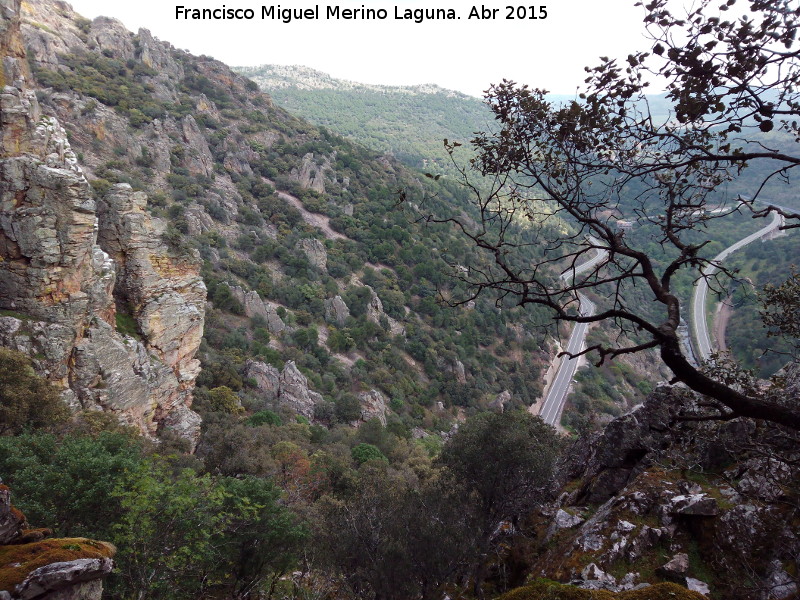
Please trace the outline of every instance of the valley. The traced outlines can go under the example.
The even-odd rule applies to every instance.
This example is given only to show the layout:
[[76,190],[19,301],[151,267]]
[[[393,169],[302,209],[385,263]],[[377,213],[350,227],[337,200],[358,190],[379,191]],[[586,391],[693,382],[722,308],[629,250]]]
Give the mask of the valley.
[[[772,105],[773,91],[750,87],[758,109],[700,69],[681,70],[694,56],[654,39],[652,54],[631,54],[624,69],[606,57],[587,75],[585,93],[560,97],[505,80],[490,86],[484,101],[432,85],[393,87],[342,81],[306,67],[230,67],[208,56],[197,56],[109,17],[86,19],[61,0],[0,0],[0,597],[14,600],[193,599],[457,600],[566,598],[785,600],[798,595],[798,436],[797,215],[789,182],[798,126],[774,117],[797,110],[795,87],[782,81],[787,106]],[[676,22],[654,6],[644,11],[649,30],[686,31],[765,52],[758,30],[705,18]],[[704,324],[723,298],[730,304],[723,330],[730,357],[698,364],[684,345],[687,323]],[[753,16],[789,35],[797,18],[770,5],[752,9]],[[648,69],[666,82],[664,94],[648,96],[639,76]],[[749,203],[765,179],[778,212]],[[795,56],[767,54],[794,73]],[[699,331],[704,358],[715,343]],[[648,62],[663,54],[675,72]],[[714,45],[698,47],[715,64]]]

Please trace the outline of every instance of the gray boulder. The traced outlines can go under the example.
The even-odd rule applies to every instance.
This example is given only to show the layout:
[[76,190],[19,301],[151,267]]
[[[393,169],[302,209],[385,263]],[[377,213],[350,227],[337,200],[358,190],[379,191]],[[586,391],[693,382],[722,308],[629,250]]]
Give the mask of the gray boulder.
[[310,238],[305,238],[298,241],[296,245],[296,248],[305,254],[311,264],[316,268],[324,272],[327,270],[327,252],[323,243],[316,239]]
[[274,367],[259,361],[249,360],[245,364],[244,373],[245,377],[251,379],[255,380],[259,392],[268,400],[273,400],[278,397],[280,390],[280,372]]
[[279,403],[286,406],[295,412],[313,420],[315,406],[323,401],[322,395],[309,389],[307,378],[299,370],[294,361],[287,361],[279,378],[279,390],[278,399]]
[[325,318],[327,322],[335,324],[340,327],[344,326],[350,313],[349,309],[341,296],[337,295],[335,297],[324,301],[325,313]]
[[669,561],[657,569],[657,573],[666,578],[672,581],[683,584],[685,581],[689,568],[689,563],[688,554],[684,553],[678,553]]
[[[14,597],[20,600],[30,600],[42,598],[54,598],[59,597],[51,594],[94,580],[99,580],[111,573],[114,564],[111,558],[99,558],[91,559],[87,558],[64,562],[58,562],[43,566],[31,572],[24,581],[15,588]],[[88,600],[93,596],[80,596]],[[95,586],[102,590],[102,585]],[[67,597],[62,595],[61,599]]]
[[712,517],[718,515],[718,508],[716,499],[708,496],[703,493],[698,494],[681,495],[671,498],[669,508],[671,514],[687,517]]
[[246,315],[250,318],[257,316],[263,318],[267,325],[268,331],[273,334],[279,334],[287,329],[286,325],[277,313],[277,306],[267,301],[262,299],[256,291],[249,291],[245,292],[240,286],[229,285],[232,295],[243,305]]
[[366,392],[361,392],[358,396],[361,406],[361,421],[366,422],[373,418],[377,418],[384,427],[387,423],[386,411],[387,413],[387,404],[386,399],[380,391],[372,389]]

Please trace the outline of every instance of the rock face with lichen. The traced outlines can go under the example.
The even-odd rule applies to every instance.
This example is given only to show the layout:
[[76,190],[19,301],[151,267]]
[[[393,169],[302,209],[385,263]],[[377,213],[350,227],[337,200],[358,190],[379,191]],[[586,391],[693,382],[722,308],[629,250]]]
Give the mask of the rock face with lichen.
[[379,420],[381,424],[385,427],[387,423],[387,401],[384,395],[379,391],[375,389],[370,389],[369,391],[361,392],[358,396],[361,409],[361,421],[366,422],[375,418]]
[[313,266],[321,271],[325,272],[327,268],[327,252],[325,246],[319,240],[311,238],[303,238],[297,242],[297,249],[305,254],[309,261]]
[[[98,205],[62,127],[54,117],[42,116],[35,94],[27,87],[26,68],[18,50],[20,1],[3,0],[0,30],[5,85],[0,98],[0,308],[5,311],[0,320],[0,344],[28,353],[40,373],[62,388],[65,400],[76,409],[107,410],[152,436],[166,420],[193,441],[200,430],[190,411],[191,393],[200,367],[194,356],[202,337],[205,296],[197,259],[172,250],[161,240],[165,225],[145,215],[146,196],[123,185],[115,186]],[[139,335],[124,335],[117,331],[118,307],[127,312]]]
[[[745,419],[716,423],[681,422],[678,416],[696,407],[697,399],[684,388],[663,386],[654,391],[642,405],[609,423],[602,432],[577,442],[568,451],[561,471],[563,489],[557,501],[543,512],[549,521],[542,531],[543,551],[535,559],[531,572],[588,590],[625,591],[661,579],[706,596],[733,599],[777,600],[797,597],[798,583],[794,576],[800,563],[800,538],[791,520],[800,491],[797,469],[789,465],[798,459],[797,443],[772,426],[758,426]],[[795,364],[786,370],[785,390],[791,390],[800,380],[800,365]]]
[[111,544],[82,538],[48,539],[52,531],[48,529],[30,529],[23,513],[11,504],[10,489],[0,484],[0,579],[0,599],[15,600],[101,600],[103,588],[102,580],[111,573],[114,565],[112,558],[117,549]]
[[263,300],[256,291],[246,291],[239,286],[233,285],[229,285],[232,296],[238,300],[242,305],[245,311],[245,315],[251,318],[258,317],[263,319],[270,333],[275,334],[279,334],[287,328],[285,324],[277,312],[277,306],[270,302]]
[[313,419],[315,406],[323,401],[322,395],[310,389],[307,377],[300,372],[294,361],[287,361],[282,371],[278,371],[275,367],[259,361],[248,360],[245,365],[245,376],[255,381],[256,387],[263,399],[269,402],[273,402],[309,419]]
[[349,308],[340,295],[336,295],[334,298],[324,300],[325,314],[325,318],[327,322],[335,324],[339,327],[343,327],[345,325],[350,314]]

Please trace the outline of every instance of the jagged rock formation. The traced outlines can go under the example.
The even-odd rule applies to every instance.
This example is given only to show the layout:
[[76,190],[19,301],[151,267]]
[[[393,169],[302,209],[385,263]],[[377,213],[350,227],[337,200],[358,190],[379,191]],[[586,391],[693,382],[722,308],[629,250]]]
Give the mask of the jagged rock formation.
[[[0,344],[31,354],[38,371],[64,390],[64,399],[75,408],[108,410],[152,436],[167,417],[193,441],[200,428],[181,426],[176,414],[182,414],[184,423],[197,421],[187,412],[199,364],[194,358],[202,335],[205,293],[196,259],[174,254],[160,239],[164,226],[144,215],[145,194],[133,194],[126,185],[115,187],[97,207],[90,187],[62,127],[53,117],[43,117],[34,94],[28,87],[18,51],[20,1],[2,3],[3,69],[6,84],[0,97],[0,120],[3,124],[0,153],[0,308],[10,311],[0,318]],[[141,341],[116,332],[117,303],[130,305]]]
[[0,89],[23,78],[30,79],[30,73],[25,60],[25,52],[20,31],[20,20],[19,15],[20,3],[15,0],[0,0],[0,55],[3,59],[0,65]]
[[[666,599],[675,600],[704,600],[705,596],[672,583],[661,583],[641,589],[634,586],[625,591],[617,593],[599,589],[583,589],[544,580],[540,580],[530,585],[518,588],[501,596],[496,600],[539,600],[543,599],[554,600],[654,600]],[[589,565],[586,570],[589,577],[606,575],[606,579],[610,576],[597,569],[595,565]],[[602,581],[598,579],[589,581]]]
[[196,255],[182,256],[171,250],[161,239],[167,227],[163,220],[151,218],[145,211],[147,196],[141,192],[134,193],[128,184],[117,184],[99,203],[99,243],[117,264],[116,295],[129,305],[150,350],[154,351],[175,373],[181,384],[194,381],[199,373],[199,361],[193,357],[202,337],[206,289],[199,275]]
[[465,366],[460,360],[456,360],[452,368],[454,374],[457,382],[463,384],[467,383],[466,372]]
[[387,315],[384,311],[382,302],[377,294],[371,286],[364,286],[370,291],[370,299],[366,308],[366,316],[367,320],[380,325],[384,318],[388,324],[389,332],[393,335],[405,335],[405,329],[403,325],[395,319]]
[[13,600],[100,600],[103,588],[102,579],[111,573],[116,549],[113,545],[83,538],[44,539],[53,532],[48,529],[30,529],[24,515],[11,504],[10,489],[0,484],[0,599]]
[[489,403],[488,408],[493,411],[501,413],[505,411],[506,405],[510,403],[512,398],[512,394],[509,390],[505,390],[499,394]]
[[245,367],[245,377],[254,379],[260,392],[266,401],[274,401],[292,411],[309,419],[313,419],[315,406],[323,401],[322,395],[310,389],[308,384],[308,380],[299,370],[294,361],[287,361],[282,372],[274,367],[258,361],[248,360]]
[[324,245],[319,240],[310,238],[305,238],[298,241],[297,248],[305,254],[311,264],[316,268],[324,272],[327,270],[327,252]]
[[378,390],[372,389],[366,392],[361,392],[358,396],[361,407],[361,421],[365,422],[376,417],[384,427],[387,423],[387,402],[385,396]]
[[314,417],[314,407],[323,401],[321,394],[315,392],[309,388],[307,378],[299,370],[294,361],[287,361],[280,376],[280,383],[278,397],[278,401],[298,413],[310,419]]
[[[797,447],[778,430],[755,427],[751,421],[737,420],[725,423],[680,423],[678,417],[697,400],[684,389],[664,387],[657,389],[642,405],[609,423],[603,432],[571,447],[564,471],[564,494],[546,511],[551,520],[541,534],[548,546],[533,564],[533,572],[587,589],[624,590],[641,583],[644,570],[699,593],[729,599],[775,600],[795,597],[799,588],[794,574],[800,561],[800,537],[792,524],[793,506],[799,493],[797,469],[789,466],[797,457]],[[800,377],[800,366],[787,369],[786,389],[792,389]],[[610,573],[625,572],[625,577],[613,577]]]
[[[431,266],[440,262],[437,244],[429,243],[431,232],[417,223],[395,218],[394,190],[414,191],[408,210],[419,211],[418,196],[429,184],[391,158],[383,158],[286,113],[249,81],[209,57],[196,57],[155,38],[148,30],[129,31],[119,22],[110,18],[84,19],[61,0],[23,1],[21,30],[43,113],[55,116],[68,133],[72,150],[55,148],[49,153],[77,163],[91,184],[99,223],[97,247],[108,253],[113,263],[97,253],[98,269],[105,263],[110,290],[86,296],[110,300],[98,319],[108,324],[108,335],[82,328],[81,335],[91,342],[80,357],[81,374],[61,373],[62,386],[72,389],[74,406],[115,409],[150,432],[166,426],[191,431],[195,419],[180,407],[189,390],[183,380],[191,378],[194,329],[184,324],[163,322],[158,304],[142,302],[139,292],[160,294],[150,275],[161,267],[143,255],[163,251],[147,245],[135,230],[117,231],[117,222],[152,228],[157,237],[164,221],[170,246],[188,245],[199,250],[214,309],[201,360],[205,361],[208,388],[223,386],[223,366],[241,373],[248,349],[278,360],[293,359],[323,377],[340,371],[357,380],[345,386],[340,378],[330,397],[376,385],[354,367],[357,360],[381,362],[390,358],[376,346],[343,332],[361,347],[357,355],[336,353],[328,360],[299,356],[293,327],[317,328],[320,352],[326,351],[325,298],[330,298],[327,322],[359,331],[365,317],[361,300],[351,315],[336,293],[349,298],[351,284],[360,288],[369,268],[375,273],[368,317],[382,328],[365,327],[370,336],[399,335],[413,325],[417,341],[429,346],[450,343],[433,332],[450,330],[454,325],[429,319],[425,307]],[[527,387],[538,388],[536,378],[513,377],[508,367],[518,359],[514,352],[497,353],[498,365],[479,364],[472,354],[462,355],[464,378],[490,382],[492,395],[509,388],[520,400],[528,400]],[[32,355],[42,355],[43,331],[58,324],[36,320],[6,323],[2,336]],[[167,302],[180,313],[196,305],[176,253],[168,269],[177,276]],[[391,379],[405,377],[426,387],[432,382],[421,361],[403,351],[398,339],[397,348],[404,362],[390,371]],[[145,386],[151,407],[135,412],[129,405],[113,407],[115,398]],[[127,325],[120,329],[140,336],[143,347],[114,337],[117,313]],[[236,338],[243,354],[226,356],[224,345]],[[433,378],[441,385],[452,377],[444,364]],[[485,308],[480,302],[465,321],[478,321]],[[503,320],[523,322],[521,310],[507,313]],[[439,200],[462,203],[448,190]],[[227,290],[217,292],[226,281],[237,302],[232,302]],[[130,276],[141,265],[142,277],[137,283]],[[146,208],[134,190],[148,193]],[[514,350],[523,343],[506,335]],[[307,256],[314,268],[301,270]],[[65,365],[73,350],[65,344]],[[132,190],[112,186],[128,182]],[[478,343],[466,335],[464,345]],[[164,362],[172,374],[156,365]]]
[[325,176],[326,172],[331,170],[329,161],[327,157],[323,157],[320,162],[314,160],[314,153],[308,153],[303,156],[301,167],[291,170],[291,177],[297,181],[303,188],[310,189],[321,194],[325,192]]
[[246,291],[239,286],[233,285],[229,285],[232,295],[243,305],[246,316],[250,318],[258,316],[264,319],[267,325],[269,332],[273,334],[279,334],[287,328],[285,324],[278,314],[276,305],[262,299],[256,291]]
[[648,467],[655,452],[666,447],[670,441],[670,424],[675,414],[690,398],[682,399],[682,390],[666,387],[659,387],[649,396],[645,403],[636,407],[628,413],[612,421],[597,435],[582,441],[574,449],[566,472],[572,479],[582,475],[584,483],[579,493],[579,502],[602,503],[611,498]]
[[333,298],[324,300],[325,314],[325,319],[327,322],[335,324],[340,327],[344,326],[350,314],[349,308],[340,295],[337,295]]

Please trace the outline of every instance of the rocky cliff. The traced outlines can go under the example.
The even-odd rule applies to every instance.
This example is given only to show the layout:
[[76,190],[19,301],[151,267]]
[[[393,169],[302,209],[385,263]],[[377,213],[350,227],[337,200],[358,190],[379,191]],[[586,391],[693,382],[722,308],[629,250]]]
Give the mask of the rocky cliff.
[[[540,368],[552,349],[543,345],[534,309],[508,306],[499,311],[490,297],[459,311],[445,311],[437,302],[437,289],[451,296],[458,286],[443,274],[465,254],[452,231],[422,226],[416,202],[427,196],[437,212],[471,211],[463,191],[420,176],[396,162],[300,120],[280,108],[252,82],[209,57],[191,55],[153,37],[145,28],[132,33],[113,18],[84,19],[59,0],[28,0],[9,18],[4,52],[21,76],[10,75],[3,132],[8,160],[40,164],[47,169],[46,192],[30,191],[36,215],[4,203],[9,242],[3,269],[11,294],[0,306],[7,311],[0,343],[24,349],[48,377],[62,386],[74,407],[112,409],[150,433],[168,425],[185,432],[196,428],[196,418],[187,412],[195,379],[204,392],[225,385],[248,407],[275,402],[244,375],[248,358],[279,368],[292,361],[314,391],[324,396],[315,417],[330,425],[356,421],[355,400],[364,394],[367,414],[383,414],[374,389],[387,401],[387,425],[404,418],[406,428],[456,419],[462,407],[480,408],[505,389],[511,393],[510,408],[532,403],[541,389]],[[8,188],[8,197],[22,193],[31,175],[21,173]],[[415,198],[407,210],[398,205],[398,189]],[[200,273],[210,296],[205,319]],[[531,263],[540,249],[531,247],[523,260]],[[42,332],[47,326],[53,333],[46,349]],[[72,204],[55,203],[63,189]],[[452,369],[442,365],[462,365],[454,380]],[[277,403],[289,412],[298,410],[290,403]],[[51,240],[44,232],[60,230]]]
[[[561,474],[561,494],[558,501],[542,512],[539,531],[541,546],[531,572],[591,590],[623,591],[635,589],[645,582],[670,581],[712,598],[771,600],[797,598],[800,561],[800,539],[796,529],[797,503],[800,492],[797,464],[799,447],[796,433],[742,419],[725,422],[696,423],[680,420],[695,409],[696,398],[684,389],[661,387],[633,411],[612,421],[602,432],[578,442],[568,452]],[[775,393],[792,397],[800,380],[800,364],[788,368],[784,387]]]
[[175,252],[162,239],[165,224],[144,214],[147,197],[124,184],[114,186],[98,203],[59,120],[43,114],[31,85],[20,38],[20,0],[3,0],[0,30],[4,86],[0,100],[0,305],[0,344],[25,352],[34,358],[37,370],[63,389],[64,398],[74,409],[107,410],[152,436],[163,426],[173,427],[192,440],[197,437],[199,421],[189,408],[199,362],[194,359],[203,331],[205,290],[196,257]]

